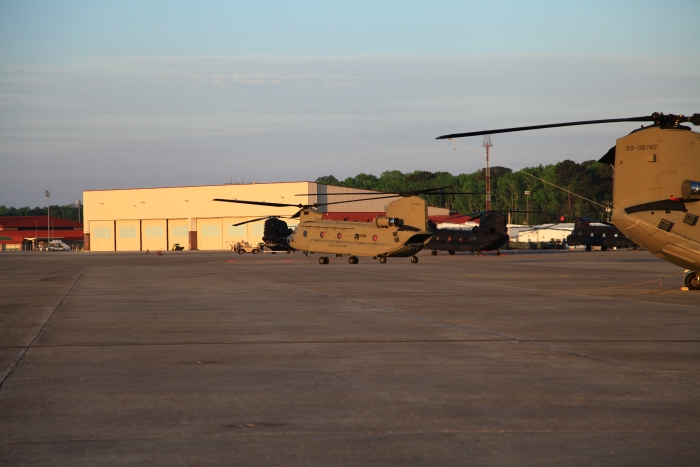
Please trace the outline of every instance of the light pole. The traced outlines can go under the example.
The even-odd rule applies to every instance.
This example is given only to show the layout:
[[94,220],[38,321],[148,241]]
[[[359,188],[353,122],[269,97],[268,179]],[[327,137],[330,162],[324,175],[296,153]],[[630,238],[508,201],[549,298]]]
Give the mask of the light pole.
[[79,199],[76,199],[75,202],[75,204],[78,210],[79,219],[78,222],[80,223],[81,216],[80,211],[81,203]]
[[529,227],[529,199],[530,191],[528,190],[523,193],[526,195],[526,223]]
[[[50,245],[50,200],[51,192],[47,190],[44,190],[44,194],[47,198],[47,241]],[[47,246],[47,252],[48,250],[48,244]]]

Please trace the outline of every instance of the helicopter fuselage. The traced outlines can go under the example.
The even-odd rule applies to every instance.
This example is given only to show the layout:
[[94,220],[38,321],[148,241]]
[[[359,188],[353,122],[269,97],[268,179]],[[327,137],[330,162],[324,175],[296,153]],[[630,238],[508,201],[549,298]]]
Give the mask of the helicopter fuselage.
[[323,220],[321,212],[311,208],[302,210],[300,214],[300,221],[293,234],[288,237],[289,246],[297,250],[312,253],[377,257],[405,257],[412,256],[423,249],[432,235],[427,226],[427,206],[424,200],[418,197],[411,196],[400,199],[389,204],[386,215],[377,217],[374,223],[369,223]]
[[617,140],[615,151],[612,223],[629,238],[655,255],[686,269],[698,272],[700,268],[700,205],[697,193],[687,199],[683,197],[682,186],[685,180],[700,181],[700,134],[683,127],[669,128],[649,126]]

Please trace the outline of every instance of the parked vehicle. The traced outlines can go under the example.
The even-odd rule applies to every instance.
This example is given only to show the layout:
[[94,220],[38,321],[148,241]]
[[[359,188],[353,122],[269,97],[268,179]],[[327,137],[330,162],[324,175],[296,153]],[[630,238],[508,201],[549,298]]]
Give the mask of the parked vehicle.
[[60,240],[52,240],[49,242],[48,249],[50,251],[70,251],[71,249],[69,246]]
[[255,246],[251,245],[247,242],[238,242],[231,245],[231,251],[239,254],[243,254],[247,252],[255,254],[259,253],[261,248],[259,244]]

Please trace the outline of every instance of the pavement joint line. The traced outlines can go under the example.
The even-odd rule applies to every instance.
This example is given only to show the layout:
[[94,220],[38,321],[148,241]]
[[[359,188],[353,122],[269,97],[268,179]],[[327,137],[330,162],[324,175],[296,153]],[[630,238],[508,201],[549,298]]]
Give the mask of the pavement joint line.
[[368,430],[346,431],[280,431],[274,432],[263,426],[246,426],[242,424],[230,429],[241,429],[239,433],[212,434],[196,436],[143,436],[136,438],[127,437],[123,438],[117,437],[87,438],[15,440],[6,440],[0,441],[0,445],[55,443],[93,442],[118,441],[144,441],[167,439],[171,440],[178,439],[206,439],[252,437],[303,436],[355,436],[378,435],[451,434],[499,434],[508,435],[531,434],[551,434],[555,435],[568,434],[700,434],[700,430],[509,430],[485,429],[465,430],[453,429],[431,430]]
[[[360,340],[304,341],[249,341],[227,342],[174,342],[152,343],[109,343],[105,344],[91,343],[47,344],[40,344],[32,346],[36,348],[90,347],[119,347],[142,346],[167,346],[190,345],[286,345],[341,344],[380,344],[425,343],[448,344],[457,343],[461,344],[468,343],[490,343],[513,342],[513,339],[496,338],[492,339],[456,339],[434,340]],[[583,344],[592,343],[627,344],[644,343],[674,344],[693,343],[700,343],[700,340],[564,340],[540,340],[522,341],[536,344],[557,343]],[[24,346],[0,346],[0,349],[13,349],[24,348]]]
[[[284,345],[349,344],[391,344],[414,343],[435,343],[439,344],[460,343],[499,342],[511,342],[510,340],[504,339],[455,339],[453,340],[345,340],[309,341],[261,341],[239,342],[174,342],[152,343],[108,343],[104,344],[90,343],[83,344],[77,343],[68,344],[36,345],[32,347],[37,348],[52,348],[75,347],[127,347],[150,346],[177,346],[181,345],[185,346],[206,345]],[[22,347],[3,347],[6,348],[24,348]]]
[[[494,337],[512,341],[517,343],[530,345],[545,349],[578,357],[621,368],[673,379],[696,385],[695,382],[664,372],[660,372],[633,365],[593,356],[578,352],[559,348],[554,346],[538,343],[540,341],[525,340],[493,332],[445,322],[434,318],[428,318],[401,310],[397,310],[383,306],[375,305],[355,299],[345,298],[341,299],[371,307],[403,314],[405,316],[427,323],[439,324],[456,328],[475,333],[485,334]],[[341,298],[330,294],[311,290],[300,287],[282,283],[277,283],[293,288],[339,300]],[[447,278],[446,281],[453,282],[457,282]],[[272,281],[261,281],[273,283]]]
[[60,306],[61,306],[66,298],[78,281],[86,269],[82,268],[80,272],[51,313],[48,318],[41,327],[27,347],[25,347],[21,355],[14,364],[9,371],[0,382],[0,392],[2,389],[5,382],[9,379],[25,356],[27,352],[32,346],[38,337],[42,332]]
[[[602,291],[595,289],[591,289],[588,293],[585,291],[576,291],[556,290],[554,291],[542,289],[535,289],[499,284],[496,285],[489,283],[484,284],[480,282],[479,287],[489,287],[508,288],[530,292],[548,294],[552,293],[558,295],[570,295],[579,296],[584,295],[587,297],[601,300],[608,299],[614,299],[634,301],[641,301],[646,302],[649,300],[641,300],[640,298],[632,297],[620,297],[618,296],[612,297],[605,295],[599,295]],[[668,304],[665,306],[673,306],[688,307],[694,309],[700,309],[700,305],[694,306],[696,305],[677,304]],[[443,279],[443,281],[450,282],[461,283],[464,281],[459,281],[452,279]],[[406,277],[416,277],[429,280],[431,280],[423,276],[411,275],[406,275]],[[664,291],[679,290],[678,287],[674,289],[664,289]],[[645,296],[650,294],[648,291]],[[599,292],[597,293],[590,293],[592,292]]]

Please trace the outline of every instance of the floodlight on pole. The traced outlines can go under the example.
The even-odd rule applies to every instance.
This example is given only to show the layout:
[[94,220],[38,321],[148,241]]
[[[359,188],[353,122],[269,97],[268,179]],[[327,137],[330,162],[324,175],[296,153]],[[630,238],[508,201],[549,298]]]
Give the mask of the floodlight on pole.
[[526,195],[526,224],[529,225],[529,200],[530,192],[531,191],[527,190],[523,193]]
[[[47,198],[47,240],[50,245],[50,200],[51,192],[47,190],[44,190],[44,194]],[[48,247],[47,245],[47,249],[48,251]]]

